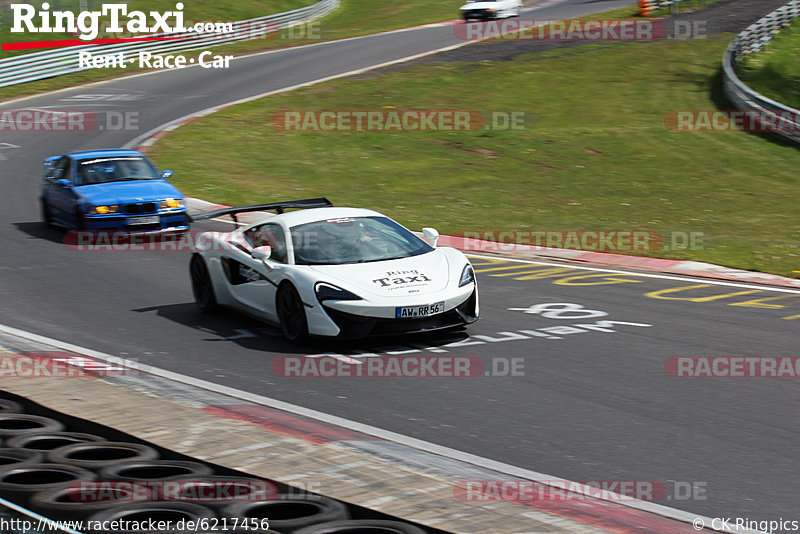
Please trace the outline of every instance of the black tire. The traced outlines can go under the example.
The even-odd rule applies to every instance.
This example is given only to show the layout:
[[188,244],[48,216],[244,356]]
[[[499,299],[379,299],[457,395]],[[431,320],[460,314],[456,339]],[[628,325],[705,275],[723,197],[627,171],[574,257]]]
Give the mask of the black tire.
[[41,208],[41,217],[43,222],[47,228],[54,228],[54,224],[52,219],[52,215],[50,211],[49,205],[47,203],[46,199],[42,197],[40,200]]
[[17,402],[10,400],[4,399],[0,399],[0,414],[13,413],[25,413],[25,410],[21,404]]
[[151,493],[149,489],[145,487],[140,488],[131,483],[122,483],[116,484],[112,481],[106,481],[96,484],[92,481],[78,481],[66,487],[36,493],[30,497],[29,508],[47,517],[53,517],[61,519],[84,519],[92,515],[119,505],[147,500]]
[[305,311],[305,306],[300,296],[295,288],[291,283],[285,282],[279,288],[276,295],[276,308],[283,334],[288,340],[293,342],[305,339],[308,335],[308,330],[307,319]]
[[208,267],[203,259],[198,253],[192,255],[190,263],[190,274],[193,292],[196,304],[202,313],[215,313],[219,308],[214,292],[213,285]]
[[377,520],[344,520],[315,525],[295,531],[294,534],[426,534],[425,530],[410,524],[397,521]]
[[44,454],[40,452],[36,451],[6,447],[8,448],[0,448],[0,467],[34,463],[40,463],[44,461]]
[[97,470],[123,462],[134,461],[148,461],[158,459],[159,453],[153,448],[143,444],[124,442],[99,442],[95,443],[77,443],[57,448],[48,452],[46,456],[48,461],[65,465],[72,465],[88,469]]
[[104,480],[128,480],[133,481],[172,480],[182,478],[200,478],[213,475],[213,469],[199,462],[171,460],[151,460],[149,461],[132,461],[118,463],[100,470],[100,478]]
[[[208,508],[197,504],[174,502],[140,502],[118,505],[90,516],[87,520],[100,522],[111,521],[124,521],[145,523],[152,519],[154,521],[169,521],[172,526],[170,530],[163,530],[160,532],[177,532],[177,523],[181,521],[185,522],[192,521],[196,523],[201,520],[211,520],[216,519],[216,514]],[[157,534],[157,531],[138,530],[140,534],[147,532],[151,534]],[[122,530],[117,533],[131,531]],[[213,525],[213,520],[208,522]]]
[[237,503],[224,507],[220,513],[221,517],[245,519],[253,518],[258,519],[267,519],[271,528],[281,532],[292,533],[301,528],[317,524],[346,519],[350,517],[349,512],[345,504],[330,498],[322,496],[304,499],[292,498],[283,498],[279,495],[276,499],[264,501]]
[[7,413],[0,413],[0,437],[6,439],[25,434],[47,432],[57,432],[64,429],[64,425],[56,420],[45,417],[25,414]]
[[6,446],[21,449],[37,451],[49,451],[61,447],[77,443],[97,442],[106,441],[102,437],[91,434],[68,432],[36,432],[15,437],[7,440]]
[[85,219],[80,207],[77,207],[74,214],[75,224],[75,230],[80,232],[86,230],[86,224]]
[[78,480],[96,480],[96,475],[88,470],[73,466],[44,463],[31,463],[33,464],[11,465],[0,468],[0,496],[26,506],[29,497],[38,492],[54,490],[59,488],[66,487]]

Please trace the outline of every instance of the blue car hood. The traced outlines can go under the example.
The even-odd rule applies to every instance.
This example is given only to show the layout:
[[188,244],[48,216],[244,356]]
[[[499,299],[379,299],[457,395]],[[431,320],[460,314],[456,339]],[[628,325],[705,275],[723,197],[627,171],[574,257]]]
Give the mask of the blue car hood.
[[126,204],[131,203],[153,201],[169,198],[183,198],[182,194],[171,184],[165,180],[156,179],[150,180],[102,183],[96,184],[89,184],[75,187],[74,191],[84,199],[93,205]]

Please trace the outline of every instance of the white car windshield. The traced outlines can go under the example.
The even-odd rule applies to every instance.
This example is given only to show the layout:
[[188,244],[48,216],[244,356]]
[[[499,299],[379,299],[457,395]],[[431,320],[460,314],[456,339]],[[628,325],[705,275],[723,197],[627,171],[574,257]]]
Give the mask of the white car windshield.
[[368,217],[346,217],[312,222],[292,227],[290,231],[294,250],[295,264],[301,265],[338,264],[370,262],[403,258],[423,254],[434,250],[431,246],[397,223],[385,217],[372,216]]

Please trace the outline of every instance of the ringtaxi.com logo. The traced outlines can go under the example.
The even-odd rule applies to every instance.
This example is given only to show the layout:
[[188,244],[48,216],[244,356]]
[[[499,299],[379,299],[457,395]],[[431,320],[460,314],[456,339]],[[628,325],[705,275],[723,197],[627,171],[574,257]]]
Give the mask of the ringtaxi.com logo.
[[377,110],[282,110],[274,113],[270,120],[272,127],[279,131],[302,132],[326,132],[341,131],[354,132],[375,131],[386,132],[467,131],[490,130],[505,131],[526,130],[529,115],[523,111],[498,111],[484,112],[472,110],[416,110],[382,109]]
[[[95,40],[101,33],[116,33],[127,32],[135,34],[164,32],[173,33],[191,31],[185,24],[182,2],[175,3],[175,11],[156,12],[128,11],[129,6],[124,3],[116,3],[102,4],[100,11],[81,11],[77,14],[70,11],[51,11],[49,2],[43,2],[38,13],[35,5],[16,3],[10,4],[13,22],[10,31],[14,33],[66,33],[79,34],[78,38],[85,41]],[[107,25],[100,24],[102,17],[107,17]]]
[[98,113],[92,111],[70,110],[45,110],[23,109],[21,110],[10,110],[0,112],[0,132],[73,132],[102,131],[139,131],[139,112],[106,111]]
[[275,377],[288,378],[473,378],[487,376],[524,376],[524,358],[510,358],[494,357],[487,367],[479,357],[457,356],[384,356],[361,358],[322,355],[317,357],[309,356],[281,356],[274,359],[270,366]]

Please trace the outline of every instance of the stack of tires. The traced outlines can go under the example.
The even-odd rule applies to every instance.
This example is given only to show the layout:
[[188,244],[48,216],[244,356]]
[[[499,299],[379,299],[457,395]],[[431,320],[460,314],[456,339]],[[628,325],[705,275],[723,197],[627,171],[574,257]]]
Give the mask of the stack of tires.
[[[72,429],[55,418],[26,413],[22,403],[0,397],[0,497],[54,520],[88,520],[94,523],[117,521],[117,524],[145,524],[149,521],[170,522],[170,533],[217,534],[223,531],[229,534],[425,534],[431,531],[323,496],[304,494],[302,499],[287,491],[288,486],[237,473],[201,462],[183,459],[180,455],[142,443],[120,440],[118,432],[89,423],[92,433],[82,432],[87,428]],[[213,491],[216,485],[234,488],[235,498],[226,497]],[[168,495],[162,489],[167,486],[174,491]]]

